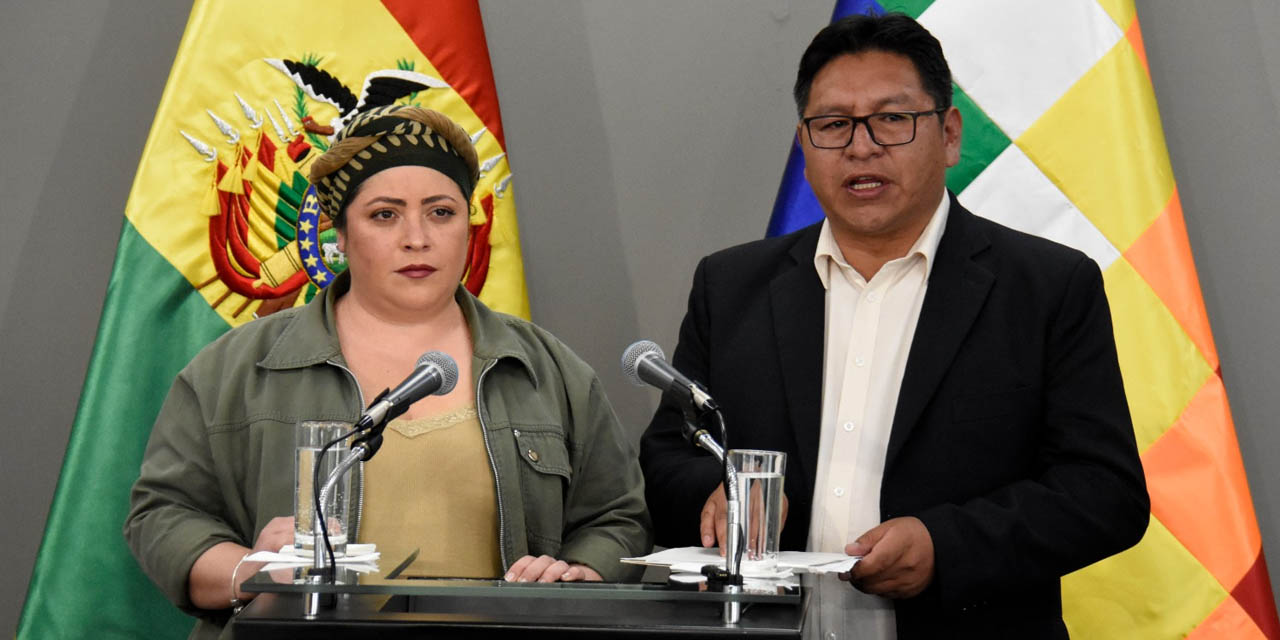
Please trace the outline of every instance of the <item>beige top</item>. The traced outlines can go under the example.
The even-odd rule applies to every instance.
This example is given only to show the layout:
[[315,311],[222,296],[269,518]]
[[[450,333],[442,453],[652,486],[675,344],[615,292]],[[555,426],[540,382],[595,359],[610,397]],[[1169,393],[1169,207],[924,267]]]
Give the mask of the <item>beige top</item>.
[[[885,263],[868,282],[845,259],[830,230],[824,221],[813,263],[826,290],[825,349],[819,456],[812,508],[808,550],[836,553],[880,522],[880,492],[886,454],[898,396],[930,272],[949,212],[949,197],[944,193],[934,214],[906,255]],[[819,603],[821,638],[890,639],[896,637],[893,601],[834,584]]]
[[475,407],[465,407],[440,415],[411,420],[393,419],[384,433],[384,443],[377,455],[364,466],[364,504],[359,533],[362,542],[375,542],[385,568],[393,567],[418,548],[419,556],[401,576],[498,578],[503,574],[499,550],[497,500],[493,474]]

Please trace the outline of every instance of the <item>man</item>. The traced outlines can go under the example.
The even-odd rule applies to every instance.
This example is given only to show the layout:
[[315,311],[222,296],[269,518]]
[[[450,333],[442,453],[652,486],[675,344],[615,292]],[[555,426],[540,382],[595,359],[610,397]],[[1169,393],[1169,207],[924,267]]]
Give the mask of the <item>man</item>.
[[[1059,577],[1134,545],[1146,531],[1149,503],[1121,379],[1099,267],[1078,251],[1006,228],[970,214],[945,188],[945,170],[959,161],[962,118],[951,102],[951,76],[938,41],[910,17],[891,15],[848,17],[820,31],[802,57],[795,88],[807,179],[825,212],[824,222],[792,234],[731,248],[707,257],[698,265],[673,365],[707,386],[724,410],[730,447],[786,451],[788,509],[781,546],[864,556],[843,584],[826,584],[808,630],[825,638],[1065,638]],[[725,501],[713,459],[680,440],[681,408],[666,396],[642,441],[642,463],[659,545],[723,543]]]

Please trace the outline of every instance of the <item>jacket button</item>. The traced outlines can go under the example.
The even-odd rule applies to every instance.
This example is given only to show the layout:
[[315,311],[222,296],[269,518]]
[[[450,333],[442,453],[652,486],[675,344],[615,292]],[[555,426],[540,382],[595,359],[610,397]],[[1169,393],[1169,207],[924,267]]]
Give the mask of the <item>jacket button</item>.
[[512,432],[514,437],[520,437],[521,433],[518,429],[513,429]]
[[527,455],[530,460],[534,462],[539,462],[539,456],[537,452],[532,449],[527,450]]

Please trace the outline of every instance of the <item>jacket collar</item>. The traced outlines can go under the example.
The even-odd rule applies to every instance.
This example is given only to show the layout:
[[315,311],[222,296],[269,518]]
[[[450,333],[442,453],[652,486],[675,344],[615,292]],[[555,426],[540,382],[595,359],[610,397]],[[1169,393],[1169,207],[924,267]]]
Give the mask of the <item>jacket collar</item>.
[[825,291],[812,263],[822,225],[816,224],[795,233],[795,240],[788,252],[790,264],[781,267],[769,286],[775,340],[778,350],[778,366],[781,376],[784,395],[800,459],[791,463],[811,494],[816,474],[820,432],[825,312]]
[[265,369],[280,370],[304,368],[329,361],[334,361],[345,365],[337,336],[335,306],[336,300],[350,289],[350,276],[344,271],[330,285],[303,307],[282,312],[295,314],[292,319],[278,337],[264,358],[257,364]]
[[[462,310],[471,334],[473,349],[473,356],[483,367],[489,363],[509,359],[516,361],[521,365],[529,376],[535,389],[540,385],[530,352],[515,330],[510,325],[514,322],[523,322],[513,317],[491,310],[460,284],[455,293],[455,298]],[[473,369],[473,375],[478,379],[481,369]]]
[[997,277],[978,258],[990,245],[990,239],[971,213],[956,202],[954,194],[950,194],[952,207],[938,252],[936,266],[930,276],[900,390],[886,455],[885,469],[887,474],[928,406],[980,312]]
[[[346,366],[337,335],[335,309],[336,301],[350,289],[350,277],[345,271],[309,303],[298,309],[290,311],[295,315],[258,365],[267,369],[280,370],[303,368],[331,361]],[[539,384],[529,352],[509,324],[514,319],[489,309],[460,284],[455,292],[455,298],[461,309],[471,334],[474,358],[478,359],[481,365],[509,358],[521,364],[536,388]]]
[[[948,368],[978,314],[996,277],[974,258],[991,245],[988,237],[974,222],[974,215],[958,203],[949,190],[950,206],[915,333],[899,395],[886,458],[886,471],[902,448]],[[795,233],[795,240],[788,252],[790,264],[780,269],[770,285],[775,334],[784,393],[800,455],[799,467],[812,490],[819,448],[825,324],[825,292],[812,264],[822,224],[816,224]]]

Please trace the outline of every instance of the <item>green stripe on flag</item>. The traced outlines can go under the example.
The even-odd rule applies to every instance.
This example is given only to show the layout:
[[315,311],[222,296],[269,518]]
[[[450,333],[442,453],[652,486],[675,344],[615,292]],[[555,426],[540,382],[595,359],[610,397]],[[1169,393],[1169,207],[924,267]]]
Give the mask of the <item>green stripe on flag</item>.
[[1011,143],[1009,138],[959,86],[953,84],[953,103],[961,113],[963,126],[960,163],[947,171],[947,187],[955,193],[959,194],[1003,152]]
[[121,531],[129,506],[129,489],[138,475],[143,451],[155,418],[175,376],[200,349],[229,328],[190,284],[125,220],[95,344],[41,546],[35,564],[17,633],[19,639],[186,637],[194,621],[172,605],[142,573],[126,545]]
[[882,0],[880,3],[886,12],[900,12],[917,19],[928,7],[934,3],[934,0]]

